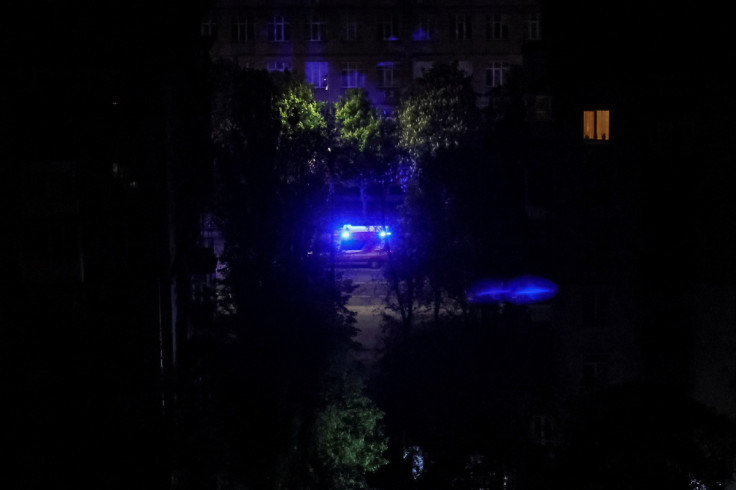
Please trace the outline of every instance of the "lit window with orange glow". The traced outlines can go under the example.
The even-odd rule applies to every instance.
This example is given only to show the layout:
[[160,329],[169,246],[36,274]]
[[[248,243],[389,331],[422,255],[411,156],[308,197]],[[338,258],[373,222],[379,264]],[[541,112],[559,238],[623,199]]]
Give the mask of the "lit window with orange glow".
[[593,140],[606,141],[610,139],[610,116],[608,110],[598,110],[594,111],[583,111],[583,138],[586,140]]

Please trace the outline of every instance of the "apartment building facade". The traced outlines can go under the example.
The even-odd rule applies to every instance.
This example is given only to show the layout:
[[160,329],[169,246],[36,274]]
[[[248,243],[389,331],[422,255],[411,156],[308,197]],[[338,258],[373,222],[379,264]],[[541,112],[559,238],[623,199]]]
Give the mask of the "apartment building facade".
[[515,69],[525,67],[525,53],[541,43],[543,32],[541,9],[535,0],[402,1],[388,0],[376,2],[361,0],[349,2],[344,0],[306,1],[290,0],[276,4],[257,0],[216,0],[202,22],[200,34],[211,41],[210,53],[213,58],[232,60],[245,67],[275,71],[290,70],[312,85],[317,100],[335,102],[350,88],[364,88],[375,105],[386,112],[394,106],[402,90],[434,64],[455,62],[471,79],[481,106],[487,105],[494,90],[504,85]]

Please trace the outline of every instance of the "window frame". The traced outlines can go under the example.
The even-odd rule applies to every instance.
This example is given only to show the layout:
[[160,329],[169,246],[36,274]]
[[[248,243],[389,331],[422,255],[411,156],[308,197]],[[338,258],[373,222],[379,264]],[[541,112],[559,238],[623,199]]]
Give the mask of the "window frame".
[[610,132],[610,110],[606,109],[589,109],[583,111],[583,140],[588,141],[594,141],[605,142],[610,141],[611,137]]
[[425,74],[433,68],[435,61],[419,60],[414,60],[412,66],[412,78],[417,79],[422,78]]
[[247,15],[237,15],[232,18],[232,41],[236,43],[246,43],[254,40],[255,36],[254,23],[251,16]]
[[344,89],[363,88],[365,85],[365,77],[362,71],[362,64],[359,62],[349,61],[351,62],[343,62],[341,68],[341,88]]
[[532,436],[537,443],[544,446],[548,444],[552,438],[554,430],[554,419],[548,414],[536,414],[531,416],[531,428]]
[[355,42],[359,41],[359,22],[356,16],[352,15],[347,15],[342,17],[341,24],[341,40],[345,42]]
[[206,38],[217,38],[217,22],[210,16],[203,20],[200,25],[200,36]]
[[307,61],[305,64],[305,81],[316,89],[328,89],[329,65],[328,61]]
[[457,41],[468,41],[472,39],[472,16],[469,14],[455,14],[454,19],[454,39]]
[[326,40],[327,23],[324,17],[320,14],[312,14],[307,17],[306,25],[307,31],[306,41],[310,42],[322,42]]
[[[426,42],[435,40],[437,36],[437,23],[436,16],[429,14],[420,14],[417,19],[414,32],[412,34],[412,40],[419,42]],[[417,32],[423,33],[423,36],[418,36]]]
[[290,41],[291,36],[289,19],[285,16],[276,14],[268,17],[267,28],[267,38],[269,42],[286,42]]
[[487,15],[486,22],[486,39],[493,41],[507,41],[509,38],[509,23],[506,15],[498,13],[492,13]]
[[383,62],[378,62],[378,86],[383,89],[391,89],[396,88],[396,69],[397,63],[392,61],[387,61]]
[[[511,67],[511,62],[504,60],[492,60],[487,62],[485,72],[485,84],[486,88],[491,89],[502,87],[506,84]],[[491,82],[489,84],[489,73]]]
[[528,42],[541,40],[541,16],[539,12],[532,12],[524,15],[524,20],[523,24],[524,28],[524,41]]
[[583,387],[590,389],[600,388],[610,384],[611,368],[611,363],[608,355],[602,354],[584,355],[581,366],[581,380]]
[[266,71],[271,72],[284,72],[292,70],[292,66],[291,62],[282,60],[272,60],[267,62],[266,67]]
[[398,24],[396,15],[392,14],[380,14],[376,23],[377,35],[378,40],[391,42],[392,41],[398,41]]

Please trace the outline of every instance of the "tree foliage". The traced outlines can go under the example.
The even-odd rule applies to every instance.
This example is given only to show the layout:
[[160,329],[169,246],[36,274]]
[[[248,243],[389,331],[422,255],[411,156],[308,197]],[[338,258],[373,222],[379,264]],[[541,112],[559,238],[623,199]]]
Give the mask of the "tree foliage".
[[424,303],[431,306],[435,322],[445,306],[452,310],[461,294],[468,255],[462,248],[468,244],[467,235],[463,227],[470,216],[462,213],[464,202],[472,196],[463,185],[479,182],[477,171],[480,121],[474,94],[469,80],[455,64],[438,64],[413,83],[397,109],[398,133],[397,144],[411,156],[415,170],[406,181],[406,197],[399,211],[399,226],[401,233],[394,248],[396,260],[392,261],[391,276],[397,307],[405,327],[413,322],[416,304]]
[[341,489],[365,489],[365,474],[374,472],[388,462],[383,456],[387,448],[387,442],[379,425],[384,413],[364,394],[362,381],[355,374],[345,373],[330,382],[325,393],[325,405],[317,414],[314,430],[315,436],[315,445],[318,467],[324,471],[326,488]]
[[274,101],[274,105],[278,115],[280,126],[279,141],[277,147],[277,153],[282,171],[281,178],[289,182],[301,181],[306,178],[314,178],[318,181],[323,179],[326,168],[323,152],[328,145],[327,138],[327,124],[320,110],[320,104],[314,100],[311,86],[302,81],[295,80],[287,74],[281,82],[282,86]]
[[345,96],[336,103],[335,114],[340,139],[344,142],[355,147],[358,152],[366,152],[375,155],[380,149],[380,138],[381,120],[368,98],[367,93],[362,89],[354,89],[346,92]]
[[396,114],[399,125],[399,146],[407,149],[413,157],[419,160],[429,157],[436,157],[439,151],[463,147],[474,136],[478,121],[475,95],[469,80],[455,64],[436,64],[421,78],[416,80],[402,99]]
[[[194,485],[205,485],[202,480],[223,473],[256,488],[303,488],[316,483],[309,469],[321,467],[320,478],[325,481],[339,477],[356,481],[380,461],[381,439],[375,425],[379,413],[370,407],[370,401],[353,388],[325,401],[319,394],[326,391],[326,374],[334,364],[346,366],[354,346],[355,314],[345,308],[351,284],[337,280],[320,256],[307,253],[322,229],[321,211],[327,199],[330,135],[321,105],[315,101],[310,87],[286,74],[272,74],[257,70],[244,70],[226,62],[213,68],[212,135],[217,190],[213,210],[221,224],[225,247],[220,259],[220,314],[207,332],[196,332],[182,357],[186,359],[189,380],[196,380],[182,396],[187,402],[181,419],[190,426],[181,465],[199,468],[200,476],[189,476]],[[337,447],[326,427],[315,431],[315,423],[338,423],[350,433],[356,460],[349,460]]]

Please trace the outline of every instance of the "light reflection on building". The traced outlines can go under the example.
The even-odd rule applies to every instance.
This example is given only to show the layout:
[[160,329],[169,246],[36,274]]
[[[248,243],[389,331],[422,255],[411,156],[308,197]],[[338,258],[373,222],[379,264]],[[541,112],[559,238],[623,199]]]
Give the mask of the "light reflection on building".
[[[530,62],[525,54],[542,49],[542,25],[540,8],[535,0],[498,1],[491,0],[404,3],[393,1],[376,2],[362,1],[350,2],[280,2],[279,6],[252,0],[216,0],[203,19],[200,31],[211,43],[210,56],[215,59],[234,60],[244,67],[276,70],[289,69],[314,86],[316,100],[335,102],[350,88],[365,88],[375,106],[389,114],[403,89],[435,63],[455,62],[470,77],[481,107],[490,104],[495,93],[506,81],[510,67],[524,67]],[[530,98],[549,95],[537,88]]]

